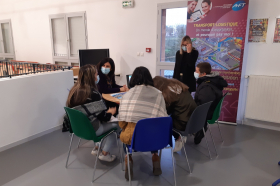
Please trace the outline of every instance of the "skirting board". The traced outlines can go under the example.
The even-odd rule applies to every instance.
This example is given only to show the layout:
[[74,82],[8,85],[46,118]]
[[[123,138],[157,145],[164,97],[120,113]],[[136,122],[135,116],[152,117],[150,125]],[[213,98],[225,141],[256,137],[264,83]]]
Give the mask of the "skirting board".
[[43,136],[52,132],[58,130],[62,128],[62,125],[60,125],[55,127],[54,127],[45,131],[38,133],[26,138],[15,142],[5,146],[1,147],[0,148],[0,152],[4,151],[11,148],[27,142],[37,138]]
[[280,131],[280,123],[274,123],[263,121],[256,120],[250,119],[244,119],[243,123],[246,125],[260,128],[268,129],[278,131]]
[[219,121],[219,124],[234,125],[235,127],[237,124],[238,123],[227,122],[223,121]]

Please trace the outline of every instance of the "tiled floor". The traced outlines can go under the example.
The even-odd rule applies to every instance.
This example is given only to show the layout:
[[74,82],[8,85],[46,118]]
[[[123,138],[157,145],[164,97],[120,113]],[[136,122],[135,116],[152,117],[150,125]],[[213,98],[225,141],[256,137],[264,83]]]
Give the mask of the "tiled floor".
[[[280,132],[245,126],[234,126],[222,125],[222,130],[225,142],[221,143],[219,136],[218,129],[214,125],[212,129],[218,149],[219,157],[215,156],[214,149],[208,137],[213,157],[212,161],[207,157],[208,153],[204,139],[199,146],[194,146],[192,137],[189,136],[186,148],[193,174],[189,174],[185,158],[183,152],[176,153],[175,156],[177,185],[222,186],[260,186],[271,185],[276,179],[280,178],[280,168],[277,164],[280,159]],[[74,141],[74,147],[69,160],[69,168],[65,170],[65,163],[70,139],[69,134],[57,131],[0,153],[0,185],[9,186],[90,186],[100,186],[129,185],[124,177],[124,173],[118,160],[112,163],[106,163],[98,161],[95,182],[91,183],[95,157],[90,154],[93,144],[92,142],[82,141],[83,146],[77,150],[77,137]],[[157,185],[165,186],[169,185],[173,185],[173,172],[171,154],[170,150],[163,150],[162,165],[163,174],[157,178],[152,175],[151,153],[138,153],[133,155],[134,165],[134,178],[132,184],[136,186]],[[117,154],[117,147],[111,153]]]

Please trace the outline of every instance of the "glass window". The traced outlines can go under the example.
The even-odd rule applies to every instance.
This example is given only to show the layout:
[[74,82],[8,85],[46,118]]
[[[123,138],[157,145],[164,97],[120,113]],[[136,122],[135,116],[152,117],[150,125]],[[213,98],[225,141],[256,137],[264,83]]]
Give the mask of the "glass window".
[[168,79],[172,79],[173,77],[174,71],[172,70],[160,70],[160,76],[164,77]]
[[85,36],[84,21],[83,17],[81,16],[77,16],[79,17],[69,17],[68,20],[69,29],[70,47],[70,56],[73,57],[78,57],[79,55],[79,50],[82,49],[86,49],[86,45],[85,40],[86,40]]
[[65,56],[63,57],[67,57],[67,48],[66,23],[64,19],[65,18],[55,18],[51,20],[52,24],[53,42],[54,57],[55,56],[60,57]]
[[13,52],[11,50],[12,46],[11,48],[10,33],[10,27],[9,23],[2,23],[1,26],[3,39],[4,49],[4,53],[9,53]]
[[175,62],[175,57],[176,53],[180,48],[182,38],[186,35],[187,17],[187,7],[181,7],[183,8],[178,8],[162,9],[161,24],[161,41],[160,58],[160,62]]

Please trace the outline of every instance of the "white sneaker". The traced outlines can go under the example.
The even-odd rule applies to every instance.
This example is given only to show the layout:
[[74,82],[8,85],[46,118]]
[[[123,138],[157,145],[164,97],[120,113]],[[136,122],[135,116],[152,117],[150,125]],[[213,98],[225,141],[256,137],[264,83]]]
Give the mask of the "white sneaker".
[[101,153],[98,158],[103,161],[111,162],[115,160],[116,158],[116,156],[114,155],[112,155],[109,153],[105,156]]
[[177,152],[181,150],[183,146],[182,142],[180,141],[182,140],[178,140],[176,141],[175,142],[175,149],[174,147],[173,152]]
[[[92,151],[91,152],[92,155],[97,155],[99,146],[101,144],[97,143],[96,144]],[[100,149],[100,152],[102,152],[102,149]]]

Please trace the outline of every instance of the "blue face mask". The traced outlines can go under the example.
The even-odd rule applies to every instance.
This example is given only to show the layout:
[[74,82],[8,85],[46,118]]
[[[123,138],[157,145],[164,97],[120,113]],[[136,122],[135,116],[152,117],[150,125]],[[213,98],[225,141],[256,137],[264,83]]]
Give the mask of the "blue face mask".
[[94,82],[97,84],[98,84],[100,79],[98,74],[96,81]]
[[188,51],[187,50],[186,46],[182,46],[182,50],[184,51]]
[[102,67],[101,70],[102,73],[106,75],[110,73],[110,68],[108,68]]

